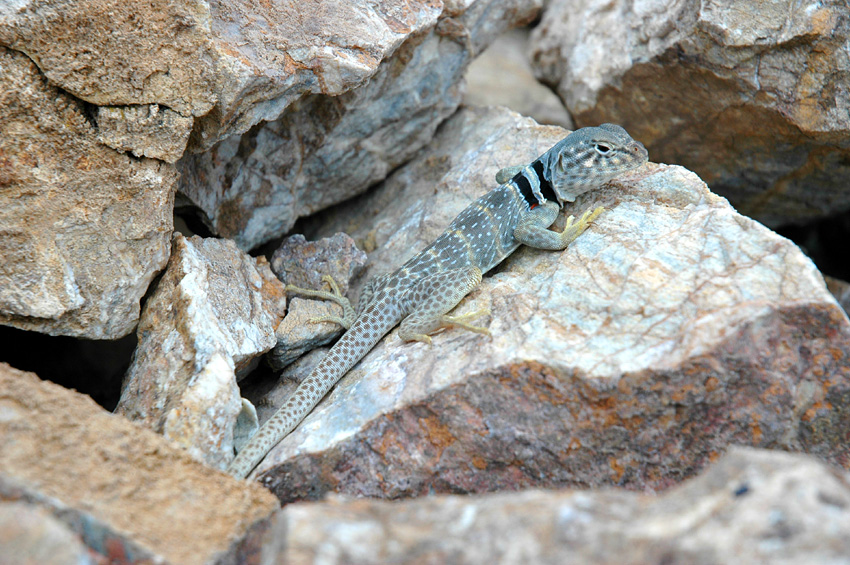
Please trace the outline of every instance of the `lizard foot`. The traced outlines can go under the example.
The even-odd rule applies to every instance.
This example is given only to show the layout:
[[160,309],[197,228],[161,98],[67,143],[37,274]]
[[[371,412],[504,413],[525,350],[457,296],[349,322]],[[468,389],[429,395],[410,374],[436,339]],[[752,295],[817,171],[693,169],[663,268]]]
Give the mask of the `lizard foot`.
[[586,210],[578,220],[576,221],[574,216],[571,215],[567,218],[565,228],[560,234],[560,238],[564,248],[581,235],[600,214],[606,210],[600,206],[592,210]]
[[286,292],[304,296],[325,299],[336,303],[342,307],[343,313],[342,317],[334,316],[327,316],[315,318],[308,321],[311,323],[332,322],[340,325],[348,330],[356,318],[356,313],[347,298],[343,296],[338,285],[332,276],[327,274],[322,276],[322,280],[330,286],[331,291],[320,291],[298,287],[293,285],[287,284],[285,288]]
[[491,313],[488,308],[483,308],[476,311],[457,316],[450,316],[446,315],[442,316],[442,321],[446,327],[451,326],[460,327],[470,331],[492,337],[491,333],[488,328],[472,325],[466,321],[488,315]]

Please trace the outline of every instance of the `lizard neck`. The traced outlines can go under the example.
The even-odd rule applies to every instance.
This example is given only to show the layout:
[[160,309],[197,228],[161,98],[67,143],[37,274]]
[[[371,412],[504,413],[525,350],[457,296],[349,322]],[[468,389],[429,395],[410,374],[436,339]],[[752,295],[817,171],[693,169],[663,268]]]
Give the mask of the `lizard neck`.
[[511,180],[528,205],[529,209],[534,207],[547,201],[551,201],[561,205],[552,186],[547,177],[544,163],[539,159],[537,159],[514,176]]

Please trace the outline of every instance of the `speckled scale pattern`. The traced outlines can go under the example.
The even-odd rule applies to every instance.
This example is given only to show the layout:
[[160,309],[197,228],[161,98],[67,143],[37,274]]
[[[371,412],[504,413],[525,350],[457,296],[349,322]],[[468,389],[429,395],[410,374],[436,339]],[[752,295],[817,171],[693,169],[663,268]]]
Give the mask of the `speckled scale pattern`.
[[[504,169],[496,177],[510,180],[479,198],[459,214],[442,235],[393,273],[372,279],[364,288],[355,321],[314,370],[272,418],[263,425],[230,465],[228,472],[237,477],[246,477],[275,444],[288,435],[338,381],[394,327],[400,323],[399,336],[405,340],[430,341],[429,334],[448,326],[459,326],[484,334],[488,330],[465,323],[467,316],[451,317],[446,314],[480,283],[481,276],[502,261],[521,244],[552,250],[565,249],[603,211],[601,207],[587,211],[577,221],[570,217],[562,233],[549,230],[564,203],[574,201],[575,197],[645,163],[648,156],[644,147],[619,126],[605,123],[599,127],[585,128],[573,132],[529,165]],[[330,293],[317,293],[337,301],[341,299]]]

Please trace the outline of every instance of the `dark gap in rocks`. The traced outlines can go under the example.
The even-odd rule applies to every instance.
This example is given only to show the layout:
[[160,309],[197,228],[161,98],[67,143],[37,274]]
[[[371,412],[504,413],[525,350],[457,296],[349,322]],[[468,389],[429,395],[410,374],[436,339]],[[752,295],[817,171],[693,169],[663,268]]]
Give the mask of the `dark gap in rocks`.
[[850,253],[847,248],[850,243],[850,210],[840,214],[824,218],[802,226],[787,226],[774,230],[779,234],[795,242],[812,260],[823,274],[845,281],[850,282]]
[[284,235],[276,237],[264,243],[258,245],[249,251],[249,254],[253,257],[263,256],[270,261],[274,253],[282,244],[285,239],[294,234],[302,233],[293,228],[291,231]]
[[17,369],[34,372],[42,379],[50,381],[69,389],[73,389],[89,396],[106,410],[113,411],[118,402],[123,377],[128,367],[137,342],[135,332],[118,340],[89,340],[63,336],[53,336],[0,325],[0,361],[5,362]]
[[205,238],[216,237],[204,220],[204,214],[197,207],[190,205],[179,205],[176,201],[174,209],[174,229],[187,237],[197,235]]
[[273,370],[263,358],[256,368],[243,378],[238,384],[240,391],[240,395],[253,403],[256,407],[262,400],[268,394],[277,386],[280,379],[279,371]]
[[81,113],[94,130],[98,130],[99,127],[97,122],[98,106],[76,97],[66,91],[60,89],[64,94],[72,98],[76,101],[80,108]]

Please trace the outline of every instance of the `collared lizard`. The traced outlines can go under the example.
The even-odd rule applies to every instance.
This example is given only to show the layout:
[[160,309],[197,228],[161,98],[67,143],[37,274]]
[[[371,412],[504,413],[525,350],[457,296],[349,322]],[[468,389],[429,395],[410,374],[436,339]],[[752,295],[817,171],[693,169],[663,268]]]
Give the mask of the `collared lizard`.
[[364,287],[356,313],[330,277],[325,277],[333,292],[315,291],[288,286],[287,291],[333,300],[343,307],[343,316],[323,319],[337,322],[347,330],[312,372],[297,388],[284,404],[259,430],[238,454],[227,471],[240,479],[246,477],[270,450],[293,430],[334,385],[394,327],[400,325],[398,335],[403,340],[431,343],[430,334],[444,327],[456,326],[480,333],[489,333],[487,329],[469,323],[479,312],[458,316],[447,315],[481,281],[482,275],[500,263],[521,245],[548,250],[564,250],[604,209],[600,207],[585,211],[577,222],[571,215],[562,233],[548,229],[555,221],[564,203],[573,202],[576,197],[648,161],[647,150],[620,126],[605,124],[574,131],[529,165],[502,169],[496,176],[499,186],[476,200],[456,217],[443,234],[394,272],[374,278]]

